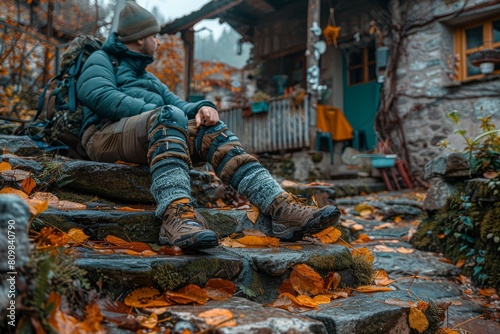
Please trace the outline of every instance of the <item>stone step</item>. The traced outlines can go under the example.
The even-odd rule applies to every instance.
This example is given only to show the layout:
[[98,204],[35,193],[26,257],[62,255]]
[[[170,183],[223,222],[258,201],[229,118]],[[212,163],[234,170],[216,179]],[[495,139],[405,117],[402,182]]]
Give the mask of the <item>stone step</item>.
[[84,249],[75,253],[77,265],[85,269],[89,274],[90,281],[95,284],[99,282],[105,290],[117,295],[123,295],[138,287],[151,286],[160,289],[173,291],[188,284],[203,286],[210,278],[221,278],[233,281],[240,288],[241,292],[253,300],[263,303],[268,303],[278,297],[278,288],[296,264],[305,263],[314,269],[324,277],[330,272],[338,272],[341,276],[343,285],[353,287],[370,283],[365,279],[372,276],[371,264],[362,265],[353,259],[350,251],[346,247],[334,245],[315,244],[302,241],[271,248],[234,248],[221,246],[191,254],[172,256],[157,255],[153,256],[136,256],[124,254],[105,253]]

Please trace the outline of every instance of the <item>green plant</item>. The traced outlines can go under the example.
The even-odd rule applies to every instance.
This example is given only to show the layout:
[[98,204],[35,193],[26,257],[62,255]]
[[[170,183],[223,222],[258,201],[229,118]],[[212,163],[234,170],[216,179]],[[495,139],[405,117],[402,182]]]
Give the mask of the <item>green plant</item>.
[[256,103],[259,102],[269,102],[270,98],[270,96],[262,91],[258,90],[260,91],[256,91],[252,97],[252,102]]
[[[474,137],[467,136],[467,131],[460,126],[460,113],[455,110],[448,113],[447,115],[455,124],[457,128],[454,133],[462,137],[465,141],[465,147],[462,152],[468,154],[469,165],[471,174],[482,173],[489,171],[496,171],[500,170],[500,129],[496,129],[491,119],[491,115],[479,118],[481,133]],[[450,148],[447,139],[445,139],[436,144],[441,147],[451,149],[456,152],[457,150]]]

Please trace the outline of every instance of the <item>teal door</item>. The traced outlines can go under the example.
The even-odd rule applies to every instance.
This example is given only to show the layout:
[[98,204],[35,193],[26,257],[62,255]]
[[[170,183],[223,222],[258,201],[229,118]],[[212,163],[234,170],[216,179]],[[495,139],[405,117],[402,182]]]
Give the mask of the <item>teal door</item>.
[[359,49],[348,56],[343,55],[343,98],[344,104],[343,106],[344,114],[354,130],[363,130],[366,137],[367,150],[373,150],[377,142],[377,137],[375,131],[375,118],[379,102],[380,94],[380,84],[376,83],[375,56],[375,48],[369,45],[367,48]]

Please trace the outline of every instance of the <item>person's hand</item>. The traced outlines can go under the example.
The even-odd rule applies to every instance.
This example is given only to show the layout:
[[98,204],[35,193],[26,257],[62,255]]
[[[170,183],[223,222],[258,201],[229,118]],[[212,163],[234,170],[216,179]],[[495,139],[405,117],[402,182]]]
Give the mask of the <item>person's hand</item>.
[[196,122],[196,126],[199,127],[202,125],[207,126],[212,126],[216,124],[219,120],[218,110],[208,106],[202,106],[198,111],[195,117]]

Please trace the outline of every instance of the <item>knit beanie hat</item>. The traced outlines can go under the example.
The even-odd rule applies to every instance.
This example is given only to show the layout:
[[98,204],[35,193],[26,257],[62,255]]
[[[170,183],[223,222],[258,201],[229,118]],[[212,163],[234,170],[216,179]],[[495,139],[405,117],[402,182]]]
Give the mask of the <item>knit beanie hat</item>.
[[117,29],[118,39],[125,43],[134,41],[160,32],[160,27],[157,20],[154,15],[133,1],[128,0],[120,13],[118,25]]

